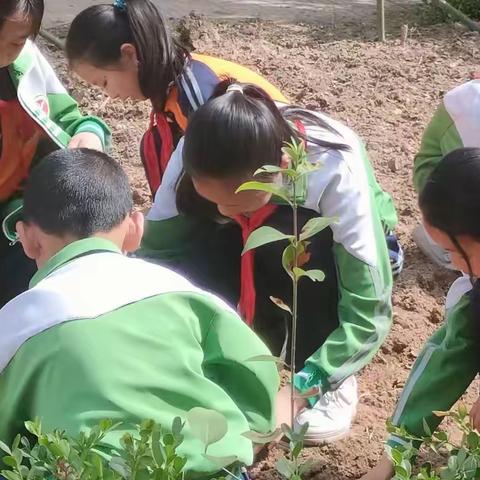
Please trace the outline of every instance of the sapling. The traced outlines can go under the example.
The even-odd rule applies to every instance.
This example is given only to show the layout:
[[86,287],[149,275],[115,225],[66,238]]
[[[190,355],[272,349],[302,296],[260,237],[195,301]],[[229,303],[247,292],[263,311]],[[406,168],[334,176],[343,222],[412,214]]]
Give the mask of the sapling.
[[[395,473],[394,480],[467,480],[480,478],[480,434],[472,426],[470,422],[468,412],[464,405],[460,405],[457,410],[449,412],[433,412],[438,416],[451,418],[455,426],[462,434],[461,442],[457,442],[445,431],[432,432],[427,423],[424,421],[424,431],[425,435],[421,437],[409,434],[403,427],[397,427],[388,422],[387,429],[390,433],[407,441],[407,446],[387,447],[387,452],[393,464]],[[415,445],[421,443],[443,459],[445,459],[444,453],[447,459],[445,465],[436,470],[429,464],[423,465],[417,474],[413,473],[413,461],[420,452]]]
[[[283,253],[282,260],[282,265],[292,281],[292,305],[287,305],[282,299],[270,298],[276,305],[290,314],[292,319],[291,328],[290,373],[290,409],[291,425],[294,426],[295,412],[295,401],[298,396],[295,390],[293,378],[296,371],[296,355],[298,312],[298,288],[300,279],[306,277],[313,281],[323,281],[325,277],[321,270],[304,270],[301,266],[308,251],[309,240],[336,221],[334,218],[319,217],[311,219],[300,229],[298,218],[298,209],[303,200],[302,194],[305,190],[308,175],[317,171],[323,166],[319,163],[311,163],[308,159],[304,142],[293,139],[284,146],[283,153],[289,160],[287,167],[267,165],[254,172],[254,176],[262,176],[269,175],[281,177],[282,183],[251,181],[241,185],[237,192],[252,190],[257,190],[269,193],[292,208],[292,234],[286,234],[268,226],[260,227],[251,234],[244,247],[243,254],[251,250],[270,243],[287,240],[288,244]],[[305,427],[302,436],[299,443],[292,441],[293,432],[290,427],[283,425],[283,432],[290,432],[290,462],[298,462],[298,445],[303,445],[303,437],[306,431]],[[247,436],[259,443],[267,443],[277,436],[279,432],[274,432],[270,435],[264,436],[257,436],[251,431]],[[297,478],[301,473],[298,468],[284,468],[287,464],[283,461],[280,474],[292,473],[287,478]],[[283,360],[275,357],[262,356],[249,359],[253,361],[273,361],[283,364]]]

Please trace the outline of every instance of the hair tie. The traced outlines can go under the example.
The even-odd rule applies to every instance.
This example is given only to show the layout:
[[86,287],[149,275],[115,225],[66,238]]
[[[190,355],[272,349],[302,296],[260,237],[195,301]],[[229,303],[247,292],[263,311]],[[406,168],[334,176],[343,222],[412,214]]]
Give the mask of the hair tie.
[[226,91],[226,93],[237,92],[242,93],[240,94],[244,95],[244,91],[243,86],[239,85],[239,84],[234,83],[230,85],[229,86]]
[[114,0],[113,6],[119,10],[123,12],[127,10],[126,0]]

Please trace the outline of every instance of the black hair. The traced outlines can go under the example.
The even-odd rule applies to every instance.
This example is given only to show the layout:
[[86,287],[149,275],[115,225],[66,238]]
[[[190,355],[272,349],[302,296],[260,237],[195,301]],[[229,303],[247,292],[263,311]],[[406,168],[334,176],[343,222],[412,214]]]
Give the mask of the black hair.
[[32,24],[31,36],[36,37],[40,29],[44,12],[44,0],[1,0],[0,5],[0,30],[3,26],[3,23],[9,18],[16,14],[19,14],[23,16],[27,19],[31,20]]
[[[472,283],[471,299],[472,309],[475,318],[480,322],[480,282],[474,279],[470,259],[458,241],[459,236],[466,235],[480,241],[480,148],[462,148],[453,151],[445,156],[431,174],[420,194],[419,203],[425,221],[430,225],[445,233],[450,239],[467,264]],[[476,334],[480,340],[480,326],[476,330]]]
[[451,240],[470,266],[470,262],[457,240],[460,235],[468,235],[480,241],[480,223],[475,220],[480,218],[480,148],[461,148],[453,151],[446,155],[431,174],[420,194],[419,201],[420,208],[427,223],[447,234]]
[[26,222],[35,224],[48,234],[62,236],[72,236],[78,239],[86,238],[101,232],[108,232],[120,224],[131,212],[133,208],[132,196],[127,175],[116,161],[104,153],[88,149],[60,149],[45,157],[32,171],[25,185],[23,217]]
[[[194,213],[200,215],[206,204],[190,191],[192,182],[189,177],[205,175],[220,179],[232,177],[243,174],[252,174],[259,168],[265,165],[279,165],[282,157],[282,150],[286,142],[308,140],[314,148],[323,149],[348,150],[348,146],[340,142],[330,142],[310,135],[306,136],[295,126],[295,121],[300,121],[305,127],[316,126],[339,137],[338,133],[320,117],[304,109],[294,106],[284,106],[279,108],[267,93],[259,87],[252,84],[241,84],[230,78],[225,78],[216,88],[210,100],[198,109],[190,118],[185,134],[183,153],[183,161],[185,172],[177,187],[177,206],[182,213]],[[236,89],[228,92],[229,86],[236,84]]]
[[[219,83],[211,99],[191,116],[185,135],[185,142],[183,151],[184,169],[190,175],[206,175],[219,178],[231,177],[243,173],[252,173],[264,165],[279,165],[282,157],[282,148],[293,139],[298,140],[307,140],[318,147],[330,149],[347,150],[347,146],[341,143],[334,143],[309,136],[306,138],[290,121],[300,120],[306,127],[314,125],[333,133],[338,133],[319,117],[310,112],[295,106],[287,106],[279,108],[264,90],[252,84],[237,84],[234,79],[228,78]],[[241,92],[236,90],[226,93],[231,84],[238,85]]]
[[98,68],[115,66],[121,58],[121,45],[126,44],[133,44],[136,49],[139,62],[139,81],[142,92],[151,101],[155,111],[163,111],[170,86],[182,72],[188,55],[187,51],[171,36],[159,11],[150,0],[125,0],[125,7],[120,8],[113,5],[94,5],[81,12],[72,22],[66,39],[66,52],[71,66],[78,62],[86,62]]

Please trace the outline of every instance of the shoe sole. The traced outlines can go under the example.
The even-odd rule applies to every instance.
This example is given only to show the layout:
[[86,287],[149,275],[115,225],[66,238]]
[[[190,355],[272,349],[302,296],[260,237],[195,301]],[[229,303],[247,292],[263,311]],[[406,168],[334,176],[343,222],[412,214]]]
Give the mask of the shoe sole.
[[421,225],[418,225],[415,229],[413,233],[412,237],[415,243],[424,255],[432,262],[438,266],[451,270],[453,270],[451,263],[446,260],[443,256],[441,247],[436,246],[431,244],[426,237]]
[[349,427],[338,431],[333,434],[329,435],[330,434],[317,435],[314,433],[309,435],[307,434],[304,439],[304,444],[308,446],[312,446],[327,443],[333,443],[346,437],[349,435],[351,428],[349,425]]

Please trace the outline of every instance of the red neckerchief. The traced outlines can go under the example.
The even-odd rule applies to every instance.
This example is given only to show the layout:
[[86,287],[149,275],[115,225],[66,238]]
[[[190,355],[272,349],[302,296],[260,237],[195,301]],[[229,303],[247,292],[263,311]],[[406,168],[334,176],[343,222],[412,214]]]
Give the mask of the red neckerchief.
[[25,111],[17,100],[0,101],[0,121],[2,140],[2,145],[0,161],[0,202],[8,199],[19,189],[22,183],[27,177],[30,170],[31,164],[35,156],[40,138],[45,135],[41,128]]
[[[156,192],[161,183],[163,175],[174,149],[173,142],[173,137],[166,113],[155,113],[153,110],[150,117],[150,126],[144,137],[143,148],[144,156],[143,154],[144,167],[146,172],[147,178],[152,194]],[[159,137],[161,144],[160,153],[157,149],[155,139],[155,130]]]
[[[254,321],[256,298],[256,294],[254,276],[254,259],[255,251],[251,250],[243,255],[241,261],[241,290],[238,308],[240,314],[244,318],[248,325],[252,326]],[[252,232],[264,224],[264,222],[277,210],[277,205],[272,204],[268,204],[257,211],[250,217],[242,215],[235,216],[235,220],[241,227],[244,246],[248,238]],[[303,137],[306,137],[306,130],[302,122],[297,120],[294,122],[297,129]]]
[[[256,294],[254,279],[254,250],[250,250],[241,257],[241,290],[238,308],[240,315],[244,318],[248,325],[253,326],[255,312]],[[242,215],[235,216],[235,221],[241,226],[244,245],[252,232],[261,226],[277,209],[277,205],[271,204],[267,204],[249,217]]]

